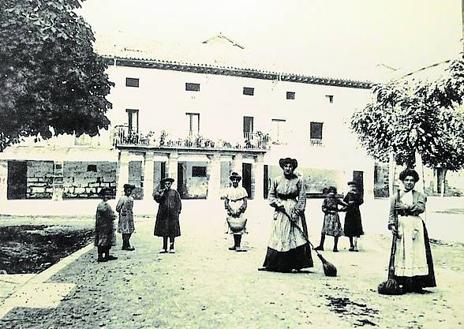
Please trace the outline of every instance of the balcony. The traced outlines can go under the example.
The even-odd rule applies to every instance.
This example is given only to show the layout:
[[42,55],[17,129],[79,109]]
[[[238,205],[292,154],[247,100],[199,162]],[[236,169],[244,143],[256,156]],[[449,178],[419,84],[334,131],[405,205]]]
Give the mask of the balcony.
[[113,134],[113,146],[117,147],[122,146],[141,146],[159,148],[166,148],[219,149],[238,149],[261,150],[265,150],[269,149],[270,143],[269,135],[261,132],[249,133],[244,134],[243,141],[233,142],[219,139],[213,140],[201,135],[190,135],[186,137],[174,137],[164,130],[157,134],[152,131],[147,133],[131,131],[127,125],[119,125],[114,127]]
[[310,144],[313,146],[317,146],[322,147],[323,145],[322,139],[316,138],[310,138]]

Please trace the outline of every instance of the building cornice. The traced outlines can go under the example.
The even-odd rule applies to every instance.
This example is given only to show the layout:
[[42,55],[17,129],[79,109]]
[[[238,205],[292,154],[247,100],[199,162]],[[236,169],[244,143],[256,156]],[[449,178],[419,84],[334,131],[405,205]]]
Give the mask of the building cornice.
[[232,67],[218,66],[203,64],[184,63],[184,62],[158,60],[154,59],[129,58],[114,56],[103,56],[108,65],[167,70],[185,72],[241,77],[256,79],[282,81],[310,84],[332,86],[349,88],[368,89],[372,87],[373,83],[365,81],[320,77],[294,74],[253,69]]

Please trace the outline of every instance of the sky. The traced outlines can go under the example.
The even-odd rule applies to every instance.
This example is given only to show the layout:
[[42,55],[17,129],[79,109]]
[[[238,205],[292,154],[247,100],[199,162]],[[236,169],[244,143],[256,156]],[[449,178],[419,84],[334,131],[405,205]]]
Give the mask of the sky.
[[[86,0],[80,12],[91,25],[97,35],[96,47],[100,53],[115,54],[126,47],[135,56],[175,60],[199,63],[243,66],[283,72],[374,81],[383,79],[394,71],[406,73],[431,64],[456,57],[462,49],[462,31],[461,0],[249,0],[199,0],[195,1],[179,0],[162,1],[156,0]],[[243,49],[226,44],[201,42],[219,34],[221,33],[244,47]]]

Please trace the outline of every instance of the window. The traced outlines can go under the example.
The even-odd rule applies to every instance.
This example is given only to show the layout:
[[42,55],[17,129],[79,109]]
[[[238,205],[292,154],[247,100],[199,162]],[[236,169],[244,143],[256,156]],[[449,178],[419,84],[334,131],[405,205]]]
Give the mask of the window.
[[198,83],[186,83],[185,86],[185,90],[188,91],[194,91],[199,92],[200,90],[200,84]]
[[284,140],[285,128],[285,126],[286,120],[280,119],[272,119],[272,139],[274,143],[279,144]]
[[322,144],[323,124],[324,123],[318,122],[310,122],[310,140],[313,145],[318,145]]
[[250,139],[252,138],[253,130],[253,117],[245,116],[243,118],[243,128],[244,138],[246,139]]
[[289,100],[294,100],[295,98],[295,92],[289,91],[287,91],[286,94],[286,99]]
[[192,177],[206,177],[206,170],[207,168],[203,166],[192,166]]
[[133,134],[134,133],[138,133],[139,131],[139,110],[135,109],[126,109],[126,111],[128,114],[128,131],[129,135]]
[[97,165],[88,165],[87,168],[87,172],[97,172]]
[[194,135],[199,134],[200,130],[200,114],[198,113],[186,113],[187,117],[188,117],[188,121],[189,135]]
[[138,88],[139,86],[139,79],[137,78],[126,78],[126,87],[134,87]]
[[250,87],[243,87],[243,95],[253,96],[254,94],[254,88]]
[[334,97],[334,95],[326,95],[324,96],[328,99],[329,103],[333,103]]

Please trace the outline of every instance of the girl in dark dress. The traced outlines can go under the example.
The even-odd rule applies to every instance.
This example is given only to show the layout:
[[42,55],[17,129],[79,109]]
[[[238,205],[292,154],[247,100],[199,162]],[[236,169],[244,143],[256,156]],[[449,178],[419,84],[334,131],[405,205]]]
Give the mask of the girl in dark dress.
[[170,242],[169,251],[171,253],[175,253],[175,237],[181,236],[179,221],[179,214],[181,213],[182,205],[179,193],[171,188],[174,179],[170,178],[165,178],[161,180],[160,187],[155,191],[153,195],[156,202],[159,203],[158,213],[157,213],[154,231],[155,236],[163,237],[163,247],[160,251],[160,253],[167,253],[168,251],[167,242],[168,244],[168,237]]
[[346,195],[343,201],[347,204],[346,208],[346,212],[344,226],[344,235],[348,237],[350,242],[350,246],[349,251],[358,251],[357,240],[360,236],[364,234],[361,219],[361,215],[360,211],[359,206],[363,204],[363,199],[362,195],[358,193],[356,183],[351,181],[346,184],[349,186],[350,190]]
[[110,256],[109,251],[111,247],[115,245],[116,240],[114,226],[115,214],[110,206],[107,201],[111,198],[112,190],[108,188],[102,188],[99,193],[102,200],[97,207],[96,213],[95,236],[95,246],[97,246],[98,254],[97,262],[105,262],[109,260],[114,260],[118,257]]

